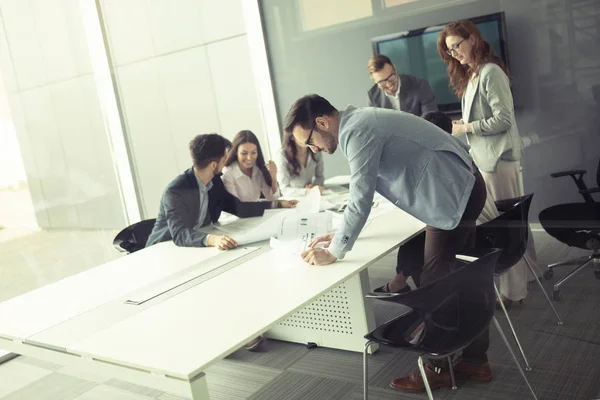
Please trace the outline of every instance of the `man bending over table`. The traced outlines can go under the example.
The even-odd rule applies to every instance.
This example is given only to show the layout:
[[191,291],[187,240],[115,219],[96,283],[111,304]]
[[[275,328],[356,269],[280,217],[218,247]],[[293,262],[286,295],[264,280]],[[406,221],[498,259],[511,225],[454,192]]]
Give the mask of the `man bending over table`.
[[[317,95],[308,95],[297,100],[290,109],[284,123],[285,133],[292,133],[297,143],[304,143],[314,152],[334,153],[338,146],[348,161],[351,173],[350,184],[350,199],[344,214],[344,220],[336,232],[316,239],[310,244],[311,248],[301,255],[304,260],[313,265],[326,265],[343,258],[352,247],[368,218],[376,191],[406,212],[427,224],[424,253],[424,265],[403,265],[396,277],[381,289],[394,292],[407,290],[405,279],[422,268],[421,283],[425,284],[449,274],[457,253],[473,242],[476,222],[486,200],[485,182],[469,154],[467,146],[424,119],[404,112],[377,108],[358,108],[351,106],[339,111],[325,99]],[[489,343],[488,331],[463,351],[462,360],[453,366],[454,371],[463,378],[484,382],[491,381],[491,372],[486,354]],[[451,385],[448,365],[434,365],[430,362],[425,369],[432,389]],[[407,376],[393,380],[390,385],[396,389],[408,391],[426,391],[418,370]],[[324,247],[315,247],[322,242]]]

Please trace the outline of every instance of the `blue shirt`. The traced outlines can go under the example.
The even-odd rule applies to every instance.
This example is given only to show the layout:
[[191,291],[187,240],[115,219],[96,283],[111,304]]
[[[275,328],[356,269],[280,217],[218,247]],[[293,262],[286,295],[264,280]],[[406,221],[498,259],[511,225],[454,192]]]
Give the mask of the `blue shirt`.
[[473,161],[465,144],[428,121],[414,115],[399,111],[377,108],[359,108],[350,106],[339,113],[339,148],[348,161],[351,173],[350,184],[350,199],[344,214],[344,221],[336,231],[329,251],[340,260],[352,248],[370,213],[375,191],[411,215],[431,226],[446,230],[454,229],[461,219],[475,182]]

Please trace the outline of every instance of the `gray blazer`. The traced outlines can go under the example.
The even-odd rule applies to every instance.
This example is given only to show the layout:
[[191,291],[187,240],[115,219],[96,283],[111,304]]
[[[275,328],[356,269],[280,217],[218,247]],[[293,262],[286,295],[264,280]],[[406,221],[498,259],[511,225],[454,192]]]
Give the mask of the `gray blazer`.
[[369,216],[375,190],[398,207],[427,224],[440,229],[449,230],[454,229],[461,219],[475,183],[473,159],[469,156],[467,145],[424,119],[404,112],[375,108],[358,108],[351,106],[339,113],[339,148],[348,161],[351,173],[350,184],[350,200],[344,214],[344,220],[336,232],[329,251],[338,258],[343,258],[345,252],[350,250]]
[[[429,112],[438,111],[435,96],[428,81],[411,75],[399,74],[401,83],[400,92],[400,105],[401,111],[407,112],[419,116],[421,116]],[[373,107],[393,109],[392,103],[386,95],[384,91],[375,84],[368,90],[368,105]]]
[[499,160],[515,161],[520,160],[522,153],[522,143],[515,120],[513,100],[507,75],[502,70],[498,65],[491,63],[483,65],[474,82],[475,88],[470,97],[464,95],[461,100],[462,108],[462,118],[465,123],[472,122],[473,132],[467,134],[467,139],[471,147],[471,153],[474,160],[479,169],[486,172],[494,172]]
[[[172,240],[177,246],[190,247],[203,247],[205,238],[207,234],[196,229],[200,212],[200,196],[198,183],[192,167],[173,180],[164,191],[160,202],[159,213],[152,231],[146,243],[146,247],[160,242]],[[271,202],[242,202],[234,196],[227,192],[220,177],[216,177],[212,179],[213,186],[208,192],[208,216],[211,223],[218,221],[222,210],[242,218],[249,217],[262,216],[265,209],[271,208]]]

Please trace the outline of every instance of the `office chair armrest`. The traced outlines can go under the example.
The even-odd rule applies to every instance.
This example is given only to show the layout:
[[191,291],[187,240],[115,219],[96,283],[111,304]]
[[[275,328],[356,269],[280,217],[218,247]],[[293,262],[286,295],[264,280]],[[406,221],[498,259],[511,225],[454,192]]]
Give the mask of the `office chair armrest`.
[[600,187],[595,187],[597,188],[592,188],[585,190],[580,190],[579,193],[582,194],[591,194],[600,192]]
[[567,176],[579,175],[583,176],[586,172],[586,170],[569,170],[567,171],[562,171],[554,173],[551,174],[551,177],[555,178]]

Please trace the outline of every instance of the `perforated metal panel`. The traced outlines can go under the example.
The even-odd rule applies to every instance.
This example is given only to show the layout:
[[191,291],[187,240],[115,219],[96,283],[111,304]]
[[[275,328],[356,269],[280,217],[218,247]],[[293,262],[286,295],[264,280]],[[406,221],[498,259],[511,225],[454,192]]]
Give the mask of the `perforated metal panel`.
[[341,285],[327,293],[312,303],[280,323],[281,326],[296,328],[308,329],[345,334],[353,334],[353,328],[348,297],[345,284]]
[[[361,352],[363,351],[365,342],[364,335],[374,329],[375,325],[374,317],[370,305],[366,306],[364,296],[369,281],[367,269],[365,269],[329,291],[296,312],[265,333],[268,338],[307,344],[315,344],[319,346]],[[372,351],[376,351],[376,346],[372,346]]]

